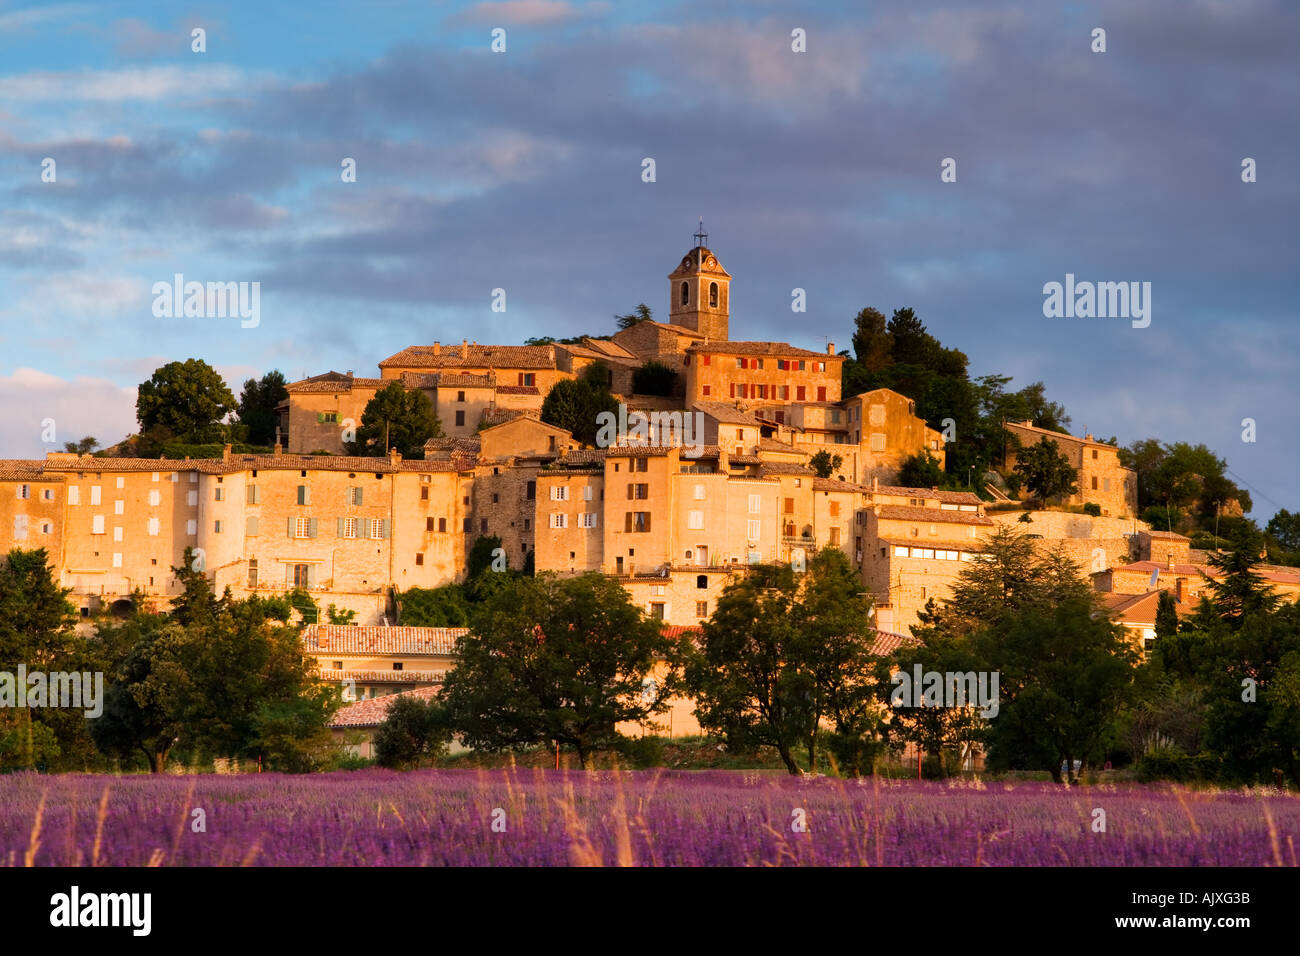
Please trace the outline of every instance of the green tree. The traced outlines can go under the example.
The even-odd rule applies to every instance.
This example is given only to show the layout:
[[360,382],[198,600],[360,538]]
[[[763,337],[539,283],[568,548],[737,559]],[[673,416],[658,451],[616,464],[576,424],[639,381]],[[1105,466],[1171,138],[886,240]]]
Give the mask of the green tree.
[[399,694],[391,701],[384,720],[375,733],[374,746],[376,761],[380,766],[395,769],[418,767],[425,761],[432,762],[445,754],[451,737],[442,708],[435,700],[423,700],[412,694]]
[[1266,526],[1266,531],[1283,550],[1290,552],[1300,552],[1300,512],[1293,514],[1286,509],[1281,509],[1271,518]]
[[[1263,535],[1252,525],[1239,525],[1231,539],[1231,551],[1210,554],[1207,560],[1212,569],[1207,589],[1215,614],[1232,630],[1236,630],[1248,615],[1270,613],[1278,607],[1281,599],[1256,570],[1263,545]],[[1202,627],[1207,623],[1202,619],[1197,623]]]
[[137,417],[142,433],[161,430],[175,437],[183,438],[220,421],[236,408],[235,398],[219,373],[204,361],[191,358],[182,363],[173,361],[155,370],[150,380],[140,384],[136,403]]
[[365,407],[355,440],[345,445],[350,455],[384,456],[395,447],[405,459],[423,459],[425,441],[443,436],[440,420],[427,396],[418,389],[407,390],[400,381],[394,380],[377,392]]
[[[616,727],[621,722],[643,722],[667,709],[667,700],[675,686],[675,646],[662,633],[658,622],[645,617],[618,582],[597,573],[565,578],[548,575],[512,578],[471,614],[471,633],[457,642],[454,668],[446,676],[443,692],[449,726],[470,748],[497,751],[555,741],[575,749],[584,768],[591,768],[596,750],[617,745],[623,740]],[[659,661],[667,661],[669,673],[657,682],[657,693],[648,694],[646,682]]]
[[444,627],[462,627],[468,625],[469,604],[464,587],[457,583],[433,589],[412,588],[402,592],[400,599],[399,623],[403,626]]
[[1106,748],[1119,738],[1121,715],[1131,700],[1138,654],[1119,626],[1095,613],[1090,599],[1072,596],[1055,606],[1007,617],[971,636],[971,645],[984,670],[997,671],[1002,699],[997,717],[988,722],[988,760],[991,768],[1049,770],[1057,783],[1062,781],[1062,765],[1071,783],[1076,781],[1075,760],[1085,765],[1100,760]]
[[664,396],[671,395],[676,387],[678,376],[677,372],[661,362],[650,360],[633,371],[633,391],[638,394]]
[[900,468],[898,481],[903,487],[922,488],[936,488],[946,486],[947,476],[936,459],[927,452],[911,456],[904,460]]
[[87,456],[92,454],[99,445],[98,440],[91,436],[87,436],[76,442],[66,442],[64,448],[65,452],[69,452],[82,456]]
[[264,374],[260,380],[250,378],[245,381],[238,405],[238,417],[240,423],[248,426],[247,442],[256,445],[270,445],[274,443],[278,420],[277,405],[288,398],[285,377],[277,369]]
[[618,329],[623,330],[643,321],[647,321],[652,319],[652,311],[645,303],[641,303],[636,306],[632,313],[614,316]]
[[868,307],[861,310],[855,318],[855,328],[852,339],[852,343],[856,360],[868,374],[880,373],[891,364],[891,340],[887,328],[887,320],[883,313],[873,308]]
[[1071,466],[1068,456],[1060,452],[1057,442],[1051,439],[1045,439],[1026,447],[1019,452],[1014,470],[1023,478],[1024,486],[1045,506],[1048,500],[1067,497],[1078,492],[1078,471]]
[[1158,601],[1155,622],[1155,633],[1157,638],[1177,634],[1179,625],[1174,596],[1168,591],[1161,591]]
[[726,587],[711,618],[704,625],[699,648],[689,652],[685,680],[696,701],[696,714],[702,728],[723,734],[729,745],[742,750],[764,745],[774,747],[790,774],[802,772],[795,758],[796,747],[806,748],[809,771],[815,770],[819,727],[825,719],[835,728],[830,747],[850,774],[867,770],[878,743],[881,710],[877,704],[884,663],[871,656],[870,600],[844,554],[835,548],[819,552],[803,574],[781,565],[751,565],[747,574]]
[[834,455],[823,449],[811,456],[808,463],[809,466],[819,478],[830,478],[834,472],[842,466],[843,460],[840,455]]
[[569,431],[578,440],[585,444],[594,444],[599,428],[598,418],[603,411],[617,417],[618,402],[609,391],[602,378],[599,383],[591,381],[597,376],[588,374],[593,369],[605,370],[603,363],[594,363],[585,369],[582,378],[575,380],[563,379],[553,385],[542,403],[541,421]]

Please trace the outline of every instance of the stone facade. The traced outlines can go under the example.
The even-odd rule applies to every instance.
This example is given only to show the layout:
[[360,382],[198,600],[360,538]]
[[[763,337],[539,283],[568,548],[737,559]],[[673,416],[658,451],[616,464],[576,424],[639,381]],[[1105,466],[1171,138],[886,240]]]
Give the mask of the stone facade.
[[[1028,422],[1015,423],[1006,422],[1004,427],[1025,447],[1046,440],[1054,441],[1078,473],[1078,492],[1063,502],[1068,505],[1099,504],[1103,516],[1132,517],[1137,515],[1137,490],[1135,473],[1119,464],[1119,449],[1115,446],[1095,441],[1091,434],[1081,438],[1036,427]],[[1007,468],[1014,468],[1016,459],[1015,448],[1007,451]]]

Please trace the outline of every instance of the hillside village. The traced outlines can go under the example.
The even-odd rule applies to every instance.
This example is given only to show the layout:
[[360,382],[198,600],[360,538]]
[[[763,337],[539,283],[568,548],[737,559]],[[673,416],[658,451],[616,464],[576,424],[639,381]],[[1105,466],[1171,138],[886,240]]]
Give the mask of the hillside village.
[[[476,539],[498,537],[508,565],[567,575],[593,571],[615,577],[645,613],[684,633],[708,619],[726,583],[751,563],[800,563],[824,548],[842,549],[875,599],[875,624],[881,636],[905,641],[929,601],[940,600],[997,525],[1020,522],[1026,511],[994,487],[997,509],[974,492],[901,486],[902,462],[920,454],[944,463],[945,438],[917,415],[914,401],[888,388],[841,395],[842,354],[731,337],[730,275],[703,243],[685,254],[669,275],[669,321],[640,320],[608,338],[522,346],[472,342],[416,344],[378,361],[376,378],[329,371],[288,385],[274,454],[225,454],[209,459],[104,458],[52,452],[44,459],[0,461],[0,548],[45,548],[82,617],[128,608],[135,592],[162,608],[181,590],[172,570],[194,548],[218,593],[227,588],[237,597],[303,588],[319,603],[355,612],[354,627],[308,627],[304,641],[328,680],[347,683],[362,699],[436,684],[446,672],[456,629],[402,627],[400,593],[462,581]],[[1030,527],[1042,549],[1064,547],[1086,572],[1106,609],[1143,647],[1153,639],[1158,593],[1174,593],[1180,613],[1190,613],[1207,578],[1206,556],[1179,533],[1156,531],[1137,519],[1137,476],[1121,465],[1116,445],[1007,421],[1022,448],[1054,440],[1078,472],[1078,491],[1059,510],[1035,512]],[[700,425],[692,443],[672,429],[647,439],[629,427],[601,447],[540,419],[543,402],[556,383],[583,375],[599,363],[627,417],[685,414]],[[423,460],[349,457],[343,442],[377,392],[394,380],[429,397],[445,433],[427,443]],[[670,395],[635,393],[635,370],[653,361],[677,372]],[[1260,572],[1285,597],[1300,595],[1300,573],[1266,566]],[[840,459],[829,477],[818,477],[809,460],[823,450]]]

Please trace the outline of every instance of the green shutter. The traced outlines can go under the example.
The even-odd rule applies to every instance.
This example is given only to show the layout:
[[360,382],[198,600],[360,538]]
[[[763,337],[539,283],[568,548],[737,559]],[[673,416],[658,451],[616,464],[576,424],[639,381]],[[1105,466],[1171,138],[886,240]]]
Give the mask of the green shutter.
[[358,486],[355,490],[354,503],[357,507],[363,505],[363,488]]

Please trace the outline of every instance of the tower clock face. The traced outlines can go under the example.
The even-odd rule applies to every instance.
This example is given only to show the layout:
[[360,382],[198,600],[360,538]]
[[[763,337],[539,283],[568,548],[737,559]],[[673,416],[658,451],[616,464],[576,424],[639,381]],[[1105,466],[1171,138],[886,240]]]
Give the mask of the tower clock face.
[[711,257],[707,261],[707,265],[711,267],[716,266],[716,260]]

